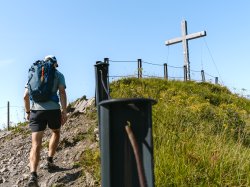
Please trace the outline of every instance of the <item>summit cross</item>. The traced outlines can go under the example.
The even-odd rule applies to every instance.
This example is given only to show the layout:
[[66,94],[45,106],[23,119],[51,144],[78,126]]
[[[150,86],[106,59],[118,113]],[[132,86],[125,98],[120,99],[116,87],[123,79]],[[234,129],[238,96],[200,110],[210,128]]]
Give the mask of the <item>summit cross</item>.
[[186,66],[188,75],[187,79],[190,80],[190,67],[189,56],[188,41],[194,39],[199,38],[205,36],[206,36],[206,31],[203,31],[191,34],[187,34],[187,24],[186,20],[184,20],[181,22],[182,32],[182,36],[177,38],[171,39],[166,41],[165,44],[167,46],[178,43],[182,42],[183,47],[184,59],[184,65]]

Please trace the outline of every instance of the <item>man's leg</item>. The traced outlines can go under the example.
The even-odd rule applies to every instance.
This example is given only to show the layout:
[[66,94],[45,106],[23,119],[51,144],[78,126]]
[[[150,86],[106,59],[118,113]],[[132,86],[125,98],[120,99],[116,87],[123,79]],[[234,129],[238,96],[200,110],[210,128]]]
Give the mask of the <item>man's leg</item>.
[[30,153],[30,171],[32,172],[36,172],[37,170],[38,165],[40,158],[40,152],[42,144],[42,139],[44,131],[41,131],[37,132],[32,132],[32,147]]
[[60,129],[52,129],[52,135],[50,139],[49,146],[49,151],[48,155],[49,157],[53,157],[55,154],[57,147],[59,143],[60,137]]
[[40,158],[40,153],[42,141],[42,139],[44,131],[40,131],[38,132],[32,132],[32,147],[30,153],[30,167],[31,175],[29,180],[27,184],[27,187],[34,187],[38,186],[38,180],[37,173],[37,169]]

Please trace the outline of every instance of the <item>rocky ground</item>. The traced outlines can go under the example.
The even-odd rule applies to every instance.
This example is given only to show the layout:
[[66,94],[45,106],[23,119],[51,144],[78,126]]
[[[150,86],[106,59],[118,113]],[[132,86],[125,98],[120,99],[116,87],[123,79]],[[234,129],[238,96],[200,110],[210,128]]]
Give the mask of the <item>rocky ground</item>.
[[[94,114],[96,114],[94,103],[94,99],[88,100],[79,100],[69,107],[68,119],[67,123],[62,127],[61,140],[54,160],[56,165],[60,167],[56,171],[49,173],[48,171],[38,168],[39,182],[40,187],[60,187],[64,186],[81,187],[87,186],[92,187],[100,186],[99,179],[93,174],[93,170],[88,170],[88,167],[84,168],[82,163],[85,157],[85,152],[92,150],[98,153],[99,147],[97,129],[97,120]],[[0,131],[0,187],[22,187],[27,183],[29,176],[29,154],[31,146],[31,134],[27,125],[12,129],[11,131]],[[45,132],[43,140],[43,148],[41,152],[41,160],[39,164],[41,166],[46,160],[48,149],[48,143],[50,135],[48,128]]]

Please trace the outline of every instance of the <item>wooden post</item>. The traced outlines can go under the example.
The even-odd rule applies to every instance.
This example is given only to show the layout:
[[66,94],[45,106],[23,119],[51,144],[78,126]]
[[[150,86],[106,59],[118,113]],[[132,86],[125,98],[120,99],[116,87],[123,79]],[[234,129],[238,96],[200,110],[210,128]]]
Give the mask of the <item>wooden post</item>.
[[167,65],[168,64],[164,63],[164,77],[167,81],[168,79],[168,70]]
[[10,112],[9,107],[10,109],[9,100],[7,103],[7,129],[9,132],[10,128]]
[[142,63],[141,59],[139,59],[137,60],[138,64],[138,78],[142,78]]
[[184,81],[187,81],[187,66],[185,65],[183,66],[184,70]]
[[218,84],[218,77],[215,77],[215,84]]
[[205,77],[204,70],[201,70],[202,82],[205,82]]

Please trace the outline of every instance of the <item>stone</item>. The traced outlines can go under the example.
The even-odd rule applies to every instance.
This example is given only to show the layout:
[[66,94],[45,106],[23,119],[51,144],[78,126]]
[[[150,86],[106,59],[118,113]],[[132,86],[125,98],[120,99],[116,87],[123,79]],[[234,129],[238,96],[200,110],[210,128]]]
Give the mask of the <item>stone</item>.
[[1,173],[3,173],[9,170],[5,167],[1,169],[0,172]]

